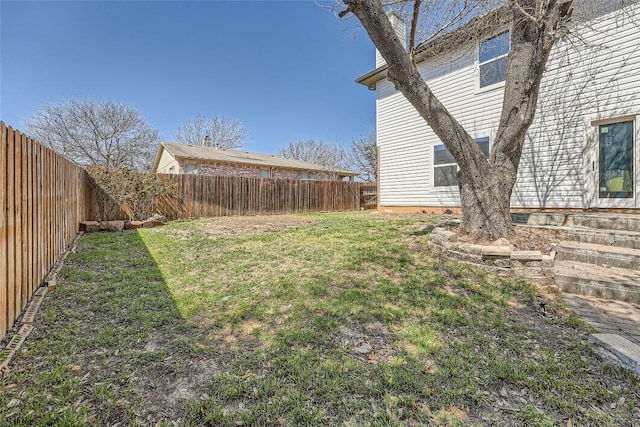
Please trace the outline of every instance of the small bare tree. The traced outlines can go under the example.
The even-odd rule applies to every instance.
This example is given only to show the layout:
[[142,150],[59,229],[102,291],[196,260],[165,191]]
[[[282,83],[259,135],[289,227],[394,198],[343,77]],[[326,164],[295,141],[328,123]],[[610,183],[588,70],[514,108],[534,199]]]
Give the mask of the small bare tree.
[[368,134],[368,135],[356,137],[352,139],[349,155],[350,164],[353,169],[358,172],[360,177],[365,181],[373,182],[377,180],[377,170],[378,160],[375,130]]
[[[461,227],[465,232],[493,239],[510,235],[513,229],[510,213],[511,197],[527,131],[534,118],[541,80],[549,54],[556,40],[565,33],[571,14],[572,0],[505,0],[503,6],[484,16],[471,19],[475,7],[484,3],[486,9],[498,3],[494,0],[454,1],[458,6],[442,21],[442,7],[450,2],[430,1],[393,1],[394,5],[413,5],[411,12],[408,52],[397,34],[380,0],[342,0],[341,17],[351,14],[356,16],[386,62],[389,78],[427,123],[453,156],[460,168],[458,176],[463,217]],[[510,29],[510,42],[502,111],[489,159],[485,158],[484,154],[468,132],[435,95],[420,73],[417,66],[417,48],[443,51],[448,49],[452,43],[459,44],[455,37],[463,37],[465,41],[475,40],[508,25]],[[418,46],[415,41],[421,15],[437,21],[435,35],[442,34],[439,42]],[[447,31],[460,25],[457,31]]]
[[290,142],[287,146],[279,148],[278,155],[288,158],[299,160],[319,165],[328,171],[328,176],[334,177],[334,172],[347,169],[347,155],[344,149],[337,145],[320,140],[312,139],[302,139]]
[[176,139],[180,142],[192,145],[204,145],[211,146],[222,149],[232,149],[241,147],[248,137],[242,121],[238,119],[233,119],[220,116],[204,117],[206,116],[197,116],[196,118],[180,126],[175,133]]
[[175,182],[168,180],[164,180],[151,173],[137,172],[124,167],[108,169],[104,166],[93,165],[86,168],[91,178],[91,183],[95,190],[96,201],[98,206],[98,215],[101,220],[107,220],[113,218],[113,214],[121,209],[128,213],[131,220],[144,220],[157,211],[157,201],[160,197],[175,196],[177,188]]
[[123,104],[115,102],[80,98],[70,98],[64,102],[48,104],[38,109],[26,123],[28,134],[40,142],[50,147],[59,153],[81,165],[100,165],[110,169],[126,167],[138,170],[149,170],[159,139],[158,132],[147,124],[139,112]]

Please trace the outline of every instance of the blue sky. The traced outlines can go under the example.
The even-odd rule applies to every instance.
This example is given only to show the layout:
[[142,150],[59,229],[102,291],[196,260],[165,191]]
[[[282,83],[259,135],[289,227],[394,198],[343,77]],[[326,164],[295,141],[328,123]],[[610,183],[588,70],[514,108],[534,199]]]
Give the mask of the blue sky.
[[287,1],[1,1],[0,5],[1,69],[0,120],[18,129],[24,128],[24,121],[40,106],[72,96],[118,101],[137,109],[165,140],[173,140],[176,127],[198,115],[220,115],[243,120],[250,139],[244,145],[244,150],[272,153],[292,140],[307,138],[322,139],[347,146],[353,137],[369,133],[375,126],[375,94],[353,80],[374,68],[375,51],[365,32],[357,27],[354,20],[342,22],[330,11],[309,0]]

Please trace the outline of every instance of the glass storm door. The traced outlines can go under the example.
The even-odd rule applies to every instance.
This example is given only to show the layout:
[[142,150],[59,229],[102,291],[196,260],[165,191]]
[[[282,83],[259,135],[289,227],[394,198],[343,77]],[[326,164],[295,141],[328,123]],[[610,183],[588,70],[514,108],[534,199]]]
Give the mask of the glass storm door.
[[634,144],[634,122],[630,120],[614,123],[598,125],[598,165],[597,182],[599,205],[606,206],[635,207],[636,180]]

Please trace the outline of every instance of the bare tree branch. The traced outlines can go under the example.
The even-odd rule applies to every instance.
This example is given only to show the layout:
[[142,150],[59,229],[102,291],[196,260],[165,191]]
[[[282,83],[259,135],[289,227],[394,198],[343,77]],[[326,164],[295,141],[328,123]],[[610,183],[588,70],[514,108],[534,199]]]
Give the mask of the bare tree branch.
[[33,115],[27,122],[27,132],[35,139],[81,165],[101,165],[110,169],[125,167],[141,170],[149,170],[159,139],[158,132],[147,124],[138,111],[120,103],[80,98],[69,98],[65,102],[46,105],[35,111]]
[[420,9],[421,0],[415,0],[414,3],[413,13],[410,30],[409,53],[411,59],[415,64],[415,39],[416,31],[418,23],[418,20]]
[[519,10],[523,17],[524,17],[531,20],[532,22],[537,23],[538,21],[538,17],[532,15],[523,8],[520,4],[518,0],[509,0],[509,3],[514,7]]
[[320,140],[312,139],[302,139],[294,141],[279,149],[278,155],[288,158],[299,160],[319,165],[328,171],[333,179],[333,172],[347,169],[347,159],[348,157],[343,148],[337,145]]
[[[180,126],[177,130],[175,134],[176,139],[180,142],[192,145],[207,145],[222,149],[232,149],[241,147],[248,137],[241,120],[217,116],[208,117],[202,116],[197,116],[196,118]],[[205,137],[209,137],[206,141],[205,142]]]
[[376,135],[374,130],[367,135],[354,138],[353,137],[350,149],[350,160],[351,168],[358,172],[359,176],[362,180],[372,182],[377,180],[378,157],[377,152]]

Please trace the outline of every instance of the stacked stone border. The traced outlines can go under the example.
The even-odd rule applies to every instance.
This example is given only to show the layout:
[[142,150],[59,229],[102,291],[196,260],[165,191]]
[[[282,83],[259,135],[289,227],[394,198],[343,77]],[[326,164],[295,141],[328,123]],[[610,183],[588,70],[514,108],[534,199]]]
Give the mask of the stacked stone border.
[[506,245],[482,245],[458,242],[458,234],[443,227],[434,227],[431,233],[428,244],[430,249],[448,259],[470,263],[505,270],[509,270],[520,276],[530,278],[553,278],[553,271],[555,251],[551,251],[549,255],[543,254],[539,251],[517,251]]
[[90,233],[88,232],[106,231],[119,231],[140,228],[150,228],[165,224],[168,220],[163,216],[155,214],[144,221],[117,220],[103,221],[100,222],[96,221],[81,221],[79,225],[80,232]]

